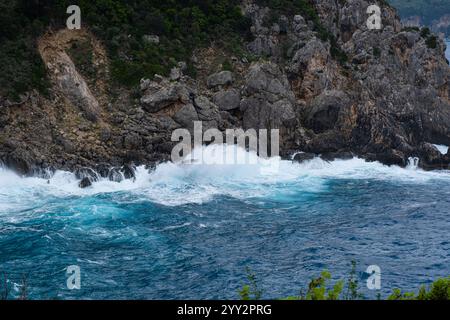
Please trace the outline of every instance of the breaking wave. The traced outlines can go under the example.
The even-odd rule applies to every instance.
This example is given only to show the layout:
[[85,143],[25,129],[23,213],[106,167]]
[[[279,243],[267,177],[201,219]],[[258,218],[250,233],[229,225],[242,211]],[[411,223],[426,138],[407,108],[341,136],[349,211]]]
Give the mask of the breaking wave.
[[[101,179],[88,188],[82,189],[78,187],[79,180],[70,172],[58,171],[49,179],[34,177],[20,177],[8,169],[0,168],[0,213],[12,210],[20,210],[37,204],[47,197],[82,197],[108,193],[129,193],[142,200],[148,200],[162,205],[173,206],[191,203],[202,203],[210,201],[217,195],[234,197],[241,199],[263,197],[267,198],[288,196],[292,191],[308,193],[319,193],[325,189],[330,181],[346,179],[387,180],[411,184],[426,183],[435,180],[450,180],[450,171],[428,172],[418,169],[415,163],[418,159],[411,159],[407,169],[394,166],[389,167],[376,162],[367,162],[358,158],[328,162],[318,158],[300,164],[279,158],[263,159],[235,146],[209,145],[193,151],[194,159],[199,159],[201,154],[203,161],[196,164],[173,163],[169,162],[160,164],[151,172],[143,166],[136,168],[136,179],[117,182]],[[247,159],[249,164],[212,164],[223,158],[225,152],[235,152],[236,156]]]

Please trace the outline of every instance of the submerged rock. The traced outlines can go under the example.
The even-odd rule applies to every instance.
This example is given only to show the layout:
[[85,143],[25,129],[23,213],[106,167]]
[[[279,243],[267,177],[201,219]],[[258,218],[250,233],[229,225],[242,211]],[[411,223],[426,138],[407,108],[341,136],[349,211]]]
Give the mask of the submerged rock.
[[99,180],[99,176],[97,172],[90,168],[85,167],[83,168],[78,168],[75,172],[75,177],[78,179],[83,179],[87,178],[91,181],[94,182]]
[[419,149],[419,167],[420,167],[426,170],[447,169],[449,168],[450,160],[447,156],[442,154],[435,146],[429,143],[422,143]]
[[294,157],[292,162],[301,163],[312,160],[317,157],[315,156],[317,155],[310,153],[297,153]]
[[92,182],[90,178],[86,177],[84,178],[80,181],[79,186],[81,188],[86,188],[92,186]]
[[136,177],[135,172],[136,168],[132,165],[127,165],[129,164],[125,165],[121,168],[121,171],[125,179],[133,179],[133,181]]
[[344,151],[338,152],[340,151],[336,152],[332,152],[324,153],[320,155],[320,158],[325,161],[333,161],[338,159],[339,160],[349,160],[354,158],[354,154],[350,152]]
[[28,176],[28,175],[32,174],[33,168],[32,170],[32,165],[26,154],[21,155],[21,152],[17,152],[9,154],[0,162],[0,163],[14,171],[20,175]]
[[124,175],[120,170],[119,168],[111,168],[108,173],[107,178],[111,181],[115,182],[119,182],[123,181],[124,177]]

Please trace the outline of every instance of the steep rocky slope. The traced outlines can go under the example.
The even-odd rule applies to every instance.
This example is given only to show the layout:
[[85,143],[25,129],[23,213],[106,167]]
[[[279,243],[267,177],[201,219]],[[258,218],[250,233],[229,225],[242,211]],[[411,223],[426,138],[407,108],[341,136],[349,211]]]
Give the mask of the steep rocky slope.
[[[102,175],[118,180],[123,176],[132,177],[131,165],[144,164],[151,165],[168,159],[174,143],[170,141],[173,130],[181,127],[192,128],[193,121],[202,120],[205,128],[214,127],[223,130],[228,128],[281,129],[281,154],[287,157],[300,150],[329,158],[346,157],[351,153],[371,161],[377,160],[387,164],[406,165],[409,157],[419,157],[422,168],[436,169],[449,168],[450,154],[442,155],[432,144],[450,145],[450,68],[444,56],[445,46],[439,39],[414,29],[403,29],[394,9],[378,1],[382,11],[383,30],[368,30],[366,9],[372,2],[361,0],[313,0],[311,4],[319,19],[303,12],[286,12],[267,8],[259,1],[242,1],[242,10],[252,21],[252,39],[245,44],[252,59],[228,57],[230,66],[225,67],[223,58],[228,54],[215,45],[195,50],[190,62],[197,70],[197,79],[185,75],[186,63],[181,61],[168,78],[156,75],[153,79],[142,79],[139,89],[131,90],[109,86],[107,56],[100,42],[89,32],[62,30],[44,35],[39,42],[40,53],[46,65],[53,86],[49,98],[32,91],[18,103],[0,101],[0,158],[4,164],[23,174],[45,173],[43,169],[62,169],[76,171],[80,177],[97,178],[90,168]],[[72,45],[86,41],[93,49],[92,63],[96,75],[83,74],[68,53]]]

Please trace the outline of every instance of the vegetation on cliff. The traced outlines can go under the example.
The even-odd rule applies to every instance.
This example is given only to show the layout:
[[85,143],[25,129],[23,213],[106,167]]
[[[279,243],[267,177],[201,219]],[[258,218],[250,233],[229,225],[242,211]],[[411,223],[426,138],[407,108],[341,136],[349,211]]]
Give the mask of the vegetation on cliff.
[[[144,76],[150,76],[156,73],[167,74],[177,61],[187,61],[193,49],[214,41],[231,50],[236,49],[242,43],[240,39],[249,35],[250,21],[242,15],[238,5],[240,0],[178,1],[159,1],[155,0],[135,1],[113,0],[82,0],[78,1],[58,0],[43,0],[37,1],[14,0],[0,2],[0,62],[5,68],[0,76],[0,95],[18,99],[19,94],[34,88],[44,91],[47,86],[45,71],[36,49],[36,39],[45,32],[47,28],[58,29],[64,27],[67,17],[66,10],[69,5],[76,4],[80,6],[82,15],[82,26],[90,28],[105,44],[108,49],[111,61],[113,78],[122,85],[133,86]],[[161,41],[157,44],[146,41],[146,35],[157,35]]]
[[[0,26],[2,30],[0,37],[0,62],[4,69],[0,76],[0,95],[16,101],[20,95],[32,89],[38,89],[41,93],[45,93],[49,85],[44,66],[37,52],[36,45],[37,38],[50,29],[55,30],[65,27],[67,17],[66,8],[73,3],[81,7],[82,26],[91,30],[107,47],[110,60],[112,77],[115,83],[129,87],[137,85],[142,77],[151,77],[155,74],[169,75],[170,69],[180,61],[186,61],[188,65],[188,74],[195,77],[195,71],[189,59],[193,50],[213,43],[230,53],[240,55],[244,53],[243,42],[251,37],[250,29],[251,21],[241,13],[240,0],[209,0],[169,1],[147,0],[142,1],[106,0],[81,0],[77,1],[61,0],[13,0],[0,2]],[[315,30],[323,41],[329,40],[332,45],[331,51],[334,57],[343,62],[347,59],[336,45],[336,41],[322,25],[314,8],[308,0],[260,0],[256,2],[272,8],[275,15],[300,13],[313,22]],[[158,36],[158,42],[147,41],[149,36]],[[81,56],[89,57],[89,52],[82,48]]]

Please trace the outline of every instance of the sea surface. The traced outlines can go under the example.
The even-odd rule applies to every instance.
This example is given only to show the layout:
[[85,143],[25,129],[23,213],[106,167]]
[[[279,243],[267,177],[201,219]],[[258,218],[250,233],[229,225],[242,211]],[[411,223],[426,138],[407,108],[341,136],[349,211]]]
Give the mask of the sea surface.
[[[19,296],[23,277],[27,279],[27,298],[35,299],[239,299],[237,291],[245,284],[247,266],[255,274],[264,298],[276,298],[295,295],[324,270],[329,270],[335,280],[347,278],[352,260],[357,261],[357,273],[362,293],[367,298],[374,298],[378,292],[385,298],[394,287],[413,290],[438,278],[450,275],[450,171],[426,172],[416,168],[413,158],[409,168],[389,167],[356,159],[327,162],[317,159],[301,164],[275,159],[269,169],[265,160],[246,165],[161,164],[151,173],[141,166],[137,169],[136,180],[118,183],[102,180],[87,189],[78,189],[78,182],[71,173],[58,172],[49,180],[38,178],[22,178],[7,170],[0,168],[0,270],[7,274],[11,299]],[[373,291],[366,288],[366,268],[374,264],[381,268],[381,291]],[[66,268],[72,265],[80,266],[81,289],[68,290]],[[222,149],[212,146],[202,149],[205,159],[217,158]],[[238,150],[242,155],[258,158],[242,150]]]

